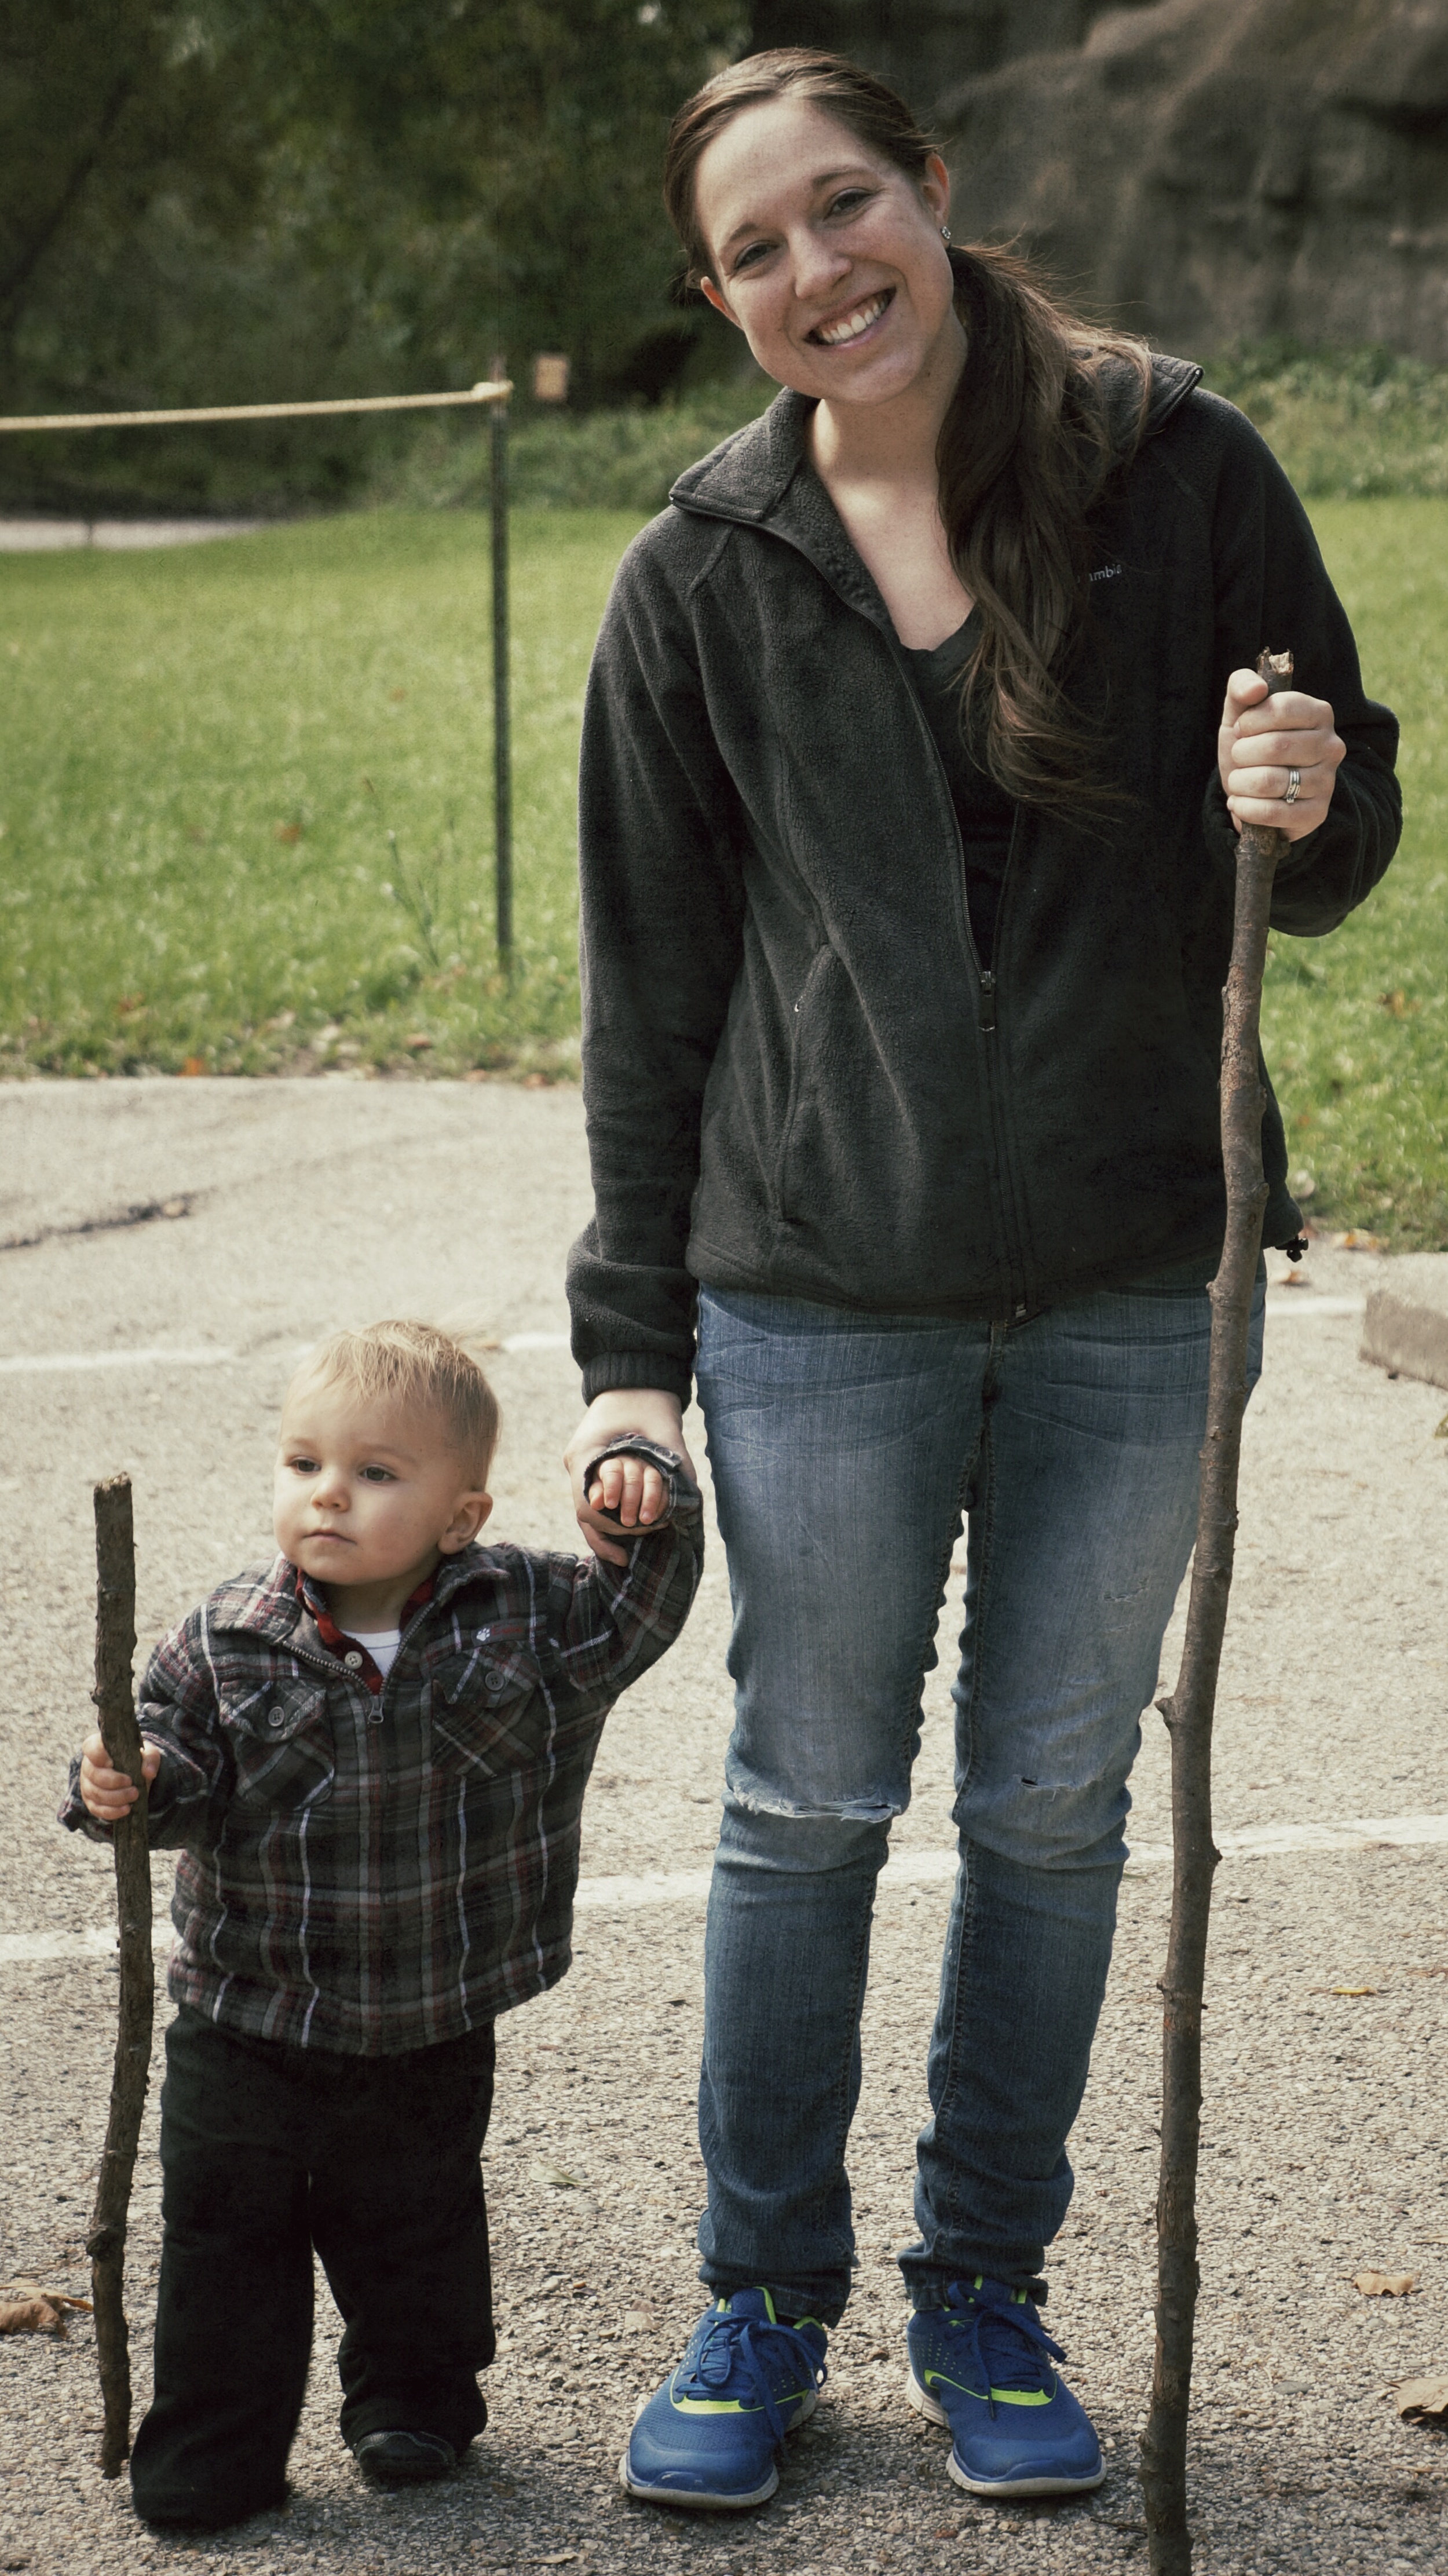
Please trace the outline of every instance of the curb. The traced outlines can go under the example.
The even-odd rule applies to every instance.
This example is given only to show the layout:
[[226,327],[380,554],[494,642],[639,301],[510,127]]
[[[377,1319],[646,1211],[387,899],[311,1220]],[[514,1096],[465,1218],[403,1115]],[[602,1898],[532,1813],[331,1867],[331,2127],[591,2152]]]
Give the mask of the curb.
[[1448,1254],[1412,1254],[1399,1256],[1390,1263],[1390,1283],[1373,1290],[1367,1298],[1360,1358],[1381,1366],[1389,1372],[1448,1388]]

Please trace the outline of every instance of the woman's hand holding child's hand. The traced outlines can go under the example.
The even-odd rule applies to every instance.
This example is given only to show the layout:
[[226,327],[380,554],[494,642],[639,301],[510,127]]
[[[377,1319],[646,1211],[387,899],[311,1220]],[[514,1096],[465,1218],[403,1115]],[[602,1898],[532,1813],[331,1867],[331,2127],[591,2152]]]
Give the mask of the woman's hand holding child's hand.
[[584,1490],[583,1477],[602,1449],[620,1437],[635,1433],[680,1455],[686,1477],[697,1482],[683,1438],[680,1399],[659,1389],[615,1389],[596,1397],[564,1452],[580,1529],[597,1556],[621,1566],[629,1562],[629,1550],[618,1543],[618,1527],[633,1531],[656,1523],[665,1505],[665,1485],[658,1471],[638,1456],[604,1459]]
[[[127,1774],[112,1767],[102,1734],[97,1729],[86,1741],[82,1751],[79,1783],[82,1800],[89,1814],[99,1822],[113,1822],[124,1818],[140,1793]],[[154,1780],[162,1758],[161,1746],[149,1743],[143,1744],[142,1767],[147,1784]]]
[[[1230,677],[1219,735],[1219,772],[1235,826],[1273,827],[1284,831],[1290,841],[1302,840],[1326,819],[1338,767],[1346,755],[1346,745],[1336,733],[1332,705],[1293,689],[1269,698],[1265,680],[1244,668]],[[1300,775],[1300,789],[1291,804],[1285,800],[1293,769]]]

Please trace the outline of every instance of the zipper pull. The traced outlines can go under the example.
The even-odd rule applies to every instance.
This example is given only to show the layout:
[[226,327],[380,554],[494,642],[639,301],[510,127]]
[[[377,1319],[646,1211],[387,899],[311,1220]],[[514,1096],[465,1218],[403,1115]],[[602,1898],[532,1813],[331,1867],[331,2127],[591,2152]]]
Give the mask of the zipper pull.
[[980,1025],[983,1032],[990,1033],[996,1029],[995,1004],[995,976],[993,971],[983,970],[981,976],[981,1010]]

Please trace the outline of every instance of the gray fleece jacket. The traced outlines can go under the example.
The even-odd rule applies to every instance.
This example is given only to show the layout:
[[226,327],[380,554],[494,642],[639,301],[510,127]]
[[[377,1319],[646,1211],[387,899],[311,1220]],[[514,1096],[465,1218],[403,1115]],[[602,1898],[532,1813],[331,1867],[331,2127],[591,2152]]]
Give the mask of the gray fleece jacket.
[[[1383,875],[1400,832],[1394,717],[1364,696],[1355,645],[1300,503],[1260,437],[1182,361],[1157,359],[1148,434],[1094,520],[1096,637],[1075,694],[1104,730],[1107,768],[1130,799],[1106,830],[1018,807],[989,974],[970,938],[962,842],[942,766],[886,608],[804,452],[808,404],[791,393],[683,477],[621,563],[594,656],[584,725],[580,804],[585,1096],[597,1211],[569,1261],[575,1349],[588,1395],[630,1384],[689,1390],[697,1283],[880,1312],[1003,1320],[1175,1262],[1216,1257],[1225,1211],[1217,1101],[1222,987],[1230,946],[1236,840],[1216,771],[1216,732],[1227,676],[1266,648],[1294,650],[1299,686],[1331,702],[1347,749],[1327,821],[1281,863],[1273,926],[1299,936],[1332,930]],[[1268,1244],[1298,1231],[1276,1099],[1264,1119]]]

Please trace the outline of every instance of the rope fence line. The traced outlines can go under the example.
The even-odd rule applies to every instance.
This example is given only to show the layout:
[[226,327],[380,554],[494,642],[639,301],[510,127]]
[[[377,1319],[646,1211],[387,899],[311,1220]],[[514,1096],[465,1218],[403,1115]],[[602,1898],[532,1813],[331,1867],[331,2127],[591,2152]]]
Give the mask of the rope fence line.
[[513,390],[511,380],[484,380],[467,391],[258,404],[59,415],[0,417],[0,433],[71,431],[124,427],[146,427],[364,414],[485,405],[506,405]]
[[508,403],[514,388],[496,359],[494,374],[466,391],[138,411],[0,417],[0,433],[58,433],[116,428],[145,428],[479,407],[490,408],[491,605],[494,724],[495,923],[499,962],[506,973],[512,969],[512,825],[508,573]]

